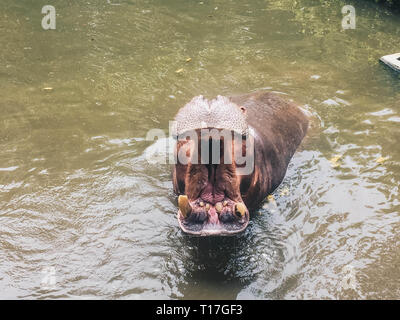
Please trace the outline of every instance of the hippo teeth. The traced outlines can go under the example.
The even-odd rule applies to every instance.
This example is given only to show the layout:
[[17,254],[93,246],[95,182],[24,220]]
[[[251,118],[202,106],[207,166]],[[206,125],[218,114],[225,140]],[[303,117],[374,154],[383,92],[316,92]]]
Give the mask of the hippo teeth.
[[178,198],[178,204],[180,211],[184,218],[188,218],[187,217],[191,212],[192,211],[191,207],[189,203],[188,197],[185,195],[180,195]]
[[223,206],[221,202],[217,202],[219,203],[216,203],[215,208],[218,213],[220,213],[222,211],[223,207]]
[[238,216],[243,217],[245,215],[246,209],[243,203],[236,203],[235,206],[235,212]]

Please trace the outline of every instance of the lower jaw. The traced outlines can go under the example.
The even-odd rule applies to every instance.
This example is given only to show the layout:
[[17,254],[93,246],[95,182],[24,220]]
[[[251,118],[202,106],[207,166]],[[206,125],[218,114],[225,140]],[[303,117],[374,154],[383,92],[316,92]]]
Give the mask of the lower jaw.
[[224,223],[219,221],[216,223],[211,223],[207,221],[196,223],[191,222],[187,222],[180,212],[178,214],[178,222],[180,227],[182,231],[190,235],[197,236],[232,236],[243,232],[248,226],[249,220],[247,219],[243,222]]

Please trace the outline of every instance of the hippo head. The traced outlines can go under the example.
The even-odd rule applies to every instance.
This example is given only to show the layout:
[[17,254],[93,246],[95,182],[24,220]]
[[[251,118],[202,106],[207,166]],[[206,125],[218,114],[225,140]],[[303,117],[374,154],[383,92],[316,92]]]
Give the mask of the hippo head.
[[177,140],[175,152],[177,162],[174,168],[173,176],[175,192],[179,194],[178,203],[178,219],[181,229],[188,234],[204,236],[213,235],[232,235],[245,230],[249,222],[249,211],[242,197],[241,188],[243,183],[247,184],[254,165],[252,142],[250,138],[246,112],[245,108],[232,103],[229,98],[220,96],[210,101],[199,95],[180,109],[175,119],[175,136]]

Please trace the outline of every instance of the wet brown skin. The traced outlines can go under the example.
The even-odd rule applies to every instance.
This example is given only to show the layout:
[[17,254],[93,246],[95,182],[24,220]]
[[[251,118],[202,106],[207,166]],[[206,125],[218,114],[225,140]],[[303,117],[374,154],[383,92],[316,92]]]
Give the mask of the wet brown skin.
[[[284,178],[290,160],[307,132],[308,124],[308,119],[302,111],[294,104],[285,100],[275,93],[267,92],[257,92],[249,94],[230,97],[231,101],[242,107],[247,116],[248,126],[254,130],[254,169],[252,173],[244,176],[236,174],[236,163],[224,165],[223,156],[219,165],[181,164],[176,164],[173,169],[173,182],[175,194],[181,195],[179,201],[178,222],[183,231],[190,234],[202,236],[217,235],[231,235],[241,232],[246,229],[250,218],[249,211],[257,208],[267,195],[277,188]],[[207,180],[212,182],[216,196],[208,202],[200,197],[207,184]],[[189,214],[185,214],[182,203],[186,204]],[[186,142],[178,142],[177,152]],[[242,147],[232,143],[232,150]]]

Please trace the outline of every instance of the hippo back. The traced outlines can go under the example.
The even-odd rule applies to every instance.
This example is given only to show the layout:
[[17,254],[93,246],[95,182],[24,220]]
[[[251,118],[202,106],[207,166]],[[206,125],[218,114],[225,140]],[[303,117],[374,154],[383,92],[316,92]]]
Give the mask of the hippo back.
[[256,153],[255,166],[258,171],[259,179],[264,179],[264,181],[258,181],[260,192],[259,199],[262,199],[267,194],[273,191],[282,182],[290,160],[307,132],[308,126],[308,117],[293,103],[282,98],[277,94],[269,92],[256,92],[254,93],[231,97],[231,101],[246,108],[248,124],[255,132],[256,137]]

